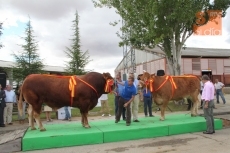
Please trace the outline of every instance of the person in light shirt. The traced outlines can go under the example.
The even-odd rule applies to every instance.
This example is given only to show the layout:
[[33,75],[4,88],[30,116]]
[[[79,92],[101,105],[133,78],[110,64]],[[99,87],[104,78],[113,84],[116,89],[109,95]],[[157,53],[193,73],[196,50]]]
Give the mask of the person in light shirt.
[[105,116],[106,113],[109,117],[111,117],[109,108],[108,103],[108,94],[102,94],[100,98],[101,102],[101,112],[103,113],[102,116]]
[[214,104],[214,97],[215,89],[213,83],[212,83],[207,75],[203,75],[202,77],[202,81],[204,85],[204,87],[202,93],[201,99],[203,100],[203,104],[204,118],[205,116],[207,126],[207,130],[204,132],[202,133],[207,134],[211,134],[215,133],[214,124],[213,112]]
[[8,123],[8,125],[12,125],[12,123],[13,125],[12,120],[13,104],[16,103],[16,97],[15,93],[12,89],[10,85],[7,85],[5,92],[6,96],[5,100],[6,106],[4,109],[4,120],[5,124]]
[[218,79],[216,79],[215,82],[216,96],[217,102],[219,105],[219,96],[220,96],[224,104],[226,103],[226,101],[222,91],[222,89],[224,86],[224,84],[223,83],[218,81]]

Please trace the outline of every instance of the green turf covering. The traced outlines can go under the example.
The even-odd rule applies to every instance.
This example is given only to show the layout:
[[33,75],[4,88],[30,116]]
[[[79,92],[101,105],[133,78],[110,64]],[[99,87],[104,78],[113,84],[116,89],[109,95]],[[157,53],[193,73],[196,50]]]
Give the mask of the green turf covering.
[[[45,125],[46,130],[48,131],[42,132],[38,130],[34,131],[28,130],[23,138],[22,143],[22,147],[23,151],[53,148],[83,145],[97,144],[101,143],[123,141],[128,140],[132,140],[146,138],[152,138],[156,137],[174,135],[178,134],[205,131],[206,127],[205,119],[202,117],[190,117],[189,115],[182,114],[172,115],[166,115],[166,121],[159,121],[159,117],[152,117],[140,118],[140,122],[132,122],[130,126],[126,126],[125,120],[114,124],[115,120],[95,121],[90,121],[91,128],[87,129],[83,128],[79,122],[75,122],[59,124],[53,124]],[[222,129],[222,120],[216,119],[215,122],[215,130]]]
[[29,128],[23,138],[22,145],[22,149],[23,151],[34,150],[42,149],[55,148],[72,146],[79,145],[98,144],[103,143],[103,134],[97,127],[93,127],[89,129],[87,129],[83,128],[81,124],[77,123],[68,123],[64,124],[53,124],[45,125],[45,127],[47,131],[41,132],[38,130],[30,130]]

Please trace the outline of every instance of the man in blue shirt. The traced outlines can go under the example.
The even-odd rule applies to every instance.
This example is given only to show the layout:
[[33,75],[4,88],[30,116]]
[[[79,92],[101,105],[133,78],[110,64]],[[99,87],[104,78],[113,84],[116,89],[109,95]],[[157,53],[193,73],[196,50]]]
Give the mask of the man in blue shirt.
[[[124,87],[124,86],[120,84],[115,81],[115,85],[116,87],[114,92],[115,94],[115,118],[116,116],[116,115],[118,111],[118,103],[119,99],[122,94]],[[122,116],[123,120],[126,120],[125,114],[126,110],[124,106],[123,108],[122,112]],[[126,81],[122,81],[121,78],[121,77],[118,73],[116,76],[117,81],[120,82],[124,83]]]
[[131,120],[131,112],[130,105],[133,101],[136,94],[136,89],[134,85],[133,86],[134,78],[129,76],[128,81],[125,82],[125,83],[117,81],[117,83],[121,84],[123,85],[124,83],[124,88],[120,98],[119,99],[119,104],[118,113],[116,115],[116,119],[115,123],[118,123],[120,121],[121,113],[124,107],[125,107],[127,112],[126,121],[126,125],[129,126],[130,126]]
[[[143,91],[144,105],[144,112],[146,117],[148,116],[148,112],[149,110],[149,116],[152,117],[153,117],[152,112],[152,95],[150,91],[150,90],[145,88]],[[148,106],[148,111],[147,112],[147,108]]]

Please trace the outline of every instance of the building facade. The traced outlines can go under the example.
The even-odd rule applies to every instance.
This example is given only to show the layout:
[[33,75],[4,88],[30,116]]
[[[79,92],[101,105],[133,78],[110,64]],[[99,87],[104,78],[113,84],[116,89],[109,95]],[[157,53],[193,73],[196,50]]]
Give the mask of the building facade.
[[[181,70],[181,74],[190,74],[198,76],[202,76],[204,74],[208,74],[213,82],[215,79],[219,79],[220,81],[224,83],[228,86],[230,86],[230,49],[218,49],[198,48],[187,48],[182,50]],[[145,50],[135,50],[136,54],[135,53],[136,63],[136,72],[135,72],[137,75],[142,74],[144,69],[145,70],[152,74],[158,72],[156,71],[162,69],[163,71],[164,69],[166,74],[169,74],[168,66],[166,60],[162,54],[162,53],[159,48],[155,48],[155,49],[147,51]],[[123,64],[123,63],[124,58],[119,64],[115,70],[115,73],[121,73],[121,75],[123,75],[130,71],[127,68],[125,71]]]
[[[2,84],[3,88],[4,88],[6,84],[10,84],[12,86],[16,86],[13,78],[13,72],[11,68],[16,65],[15,64],[15,63],[10,61],[6,61],[0,60],[0,83]],[[65,68],[63,67],[57,66],[53,66],[45,65],[43,69],[47,74],[56,74],[65,73]],[[7,71],[6,69],[7,67]]]

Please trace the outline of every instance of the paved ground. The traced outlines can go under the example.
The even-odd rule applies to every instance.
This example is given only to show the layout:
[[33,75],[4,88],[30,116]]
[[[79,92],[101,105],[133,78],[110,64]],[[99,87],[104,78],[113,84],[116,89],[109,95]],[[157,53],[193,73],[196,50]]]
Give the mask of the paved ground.
[[62,152],[69,153],[74,153],[78,152],[85,153],[135,153],[190,153],[198,152],[196,153],[229,153],[230,147],[230,139],[229,135],[230,131],[230,128],[218,131],[213,135],[205,135],[201,133],[186,134],[180,135],[150,139],[145,139],[130,141],[119,142],[94,145],[70,147],[66,148],[52,149],[34,151],[30,151],[26,153],[64,153]]
[[[45,150],[39,151],[33,151],[34,153],[41,152],[48,153],[57,152],[73,153],[77,151],[78,152],[85,152],[89,153],[94,152],[142,152],[151,153],[151,152],[158,153],[163,153],[168,152],[172,153],[174,152],[181,153],[186,151],[188,153],[196,151],[201,152],[207,152],[212,153],[217,152],[230,152],[230,136],[229,138],[230,129],[226,129],[218,131],[213,135],[204,135],[201,133],[197,133],[180,135],[160,138],[150,139],[145,139],[133,141],[129,141],[113,143],[109,143],[97,145],[83,146],[65,148]],[[214,109],[214,113],[216,114],[216,118],[226,119],[230,120],[230,94],[226,94],[225,96],[227,104],[220,103],[215,105],[217,109]],[[1,135],[8,132],[27,128],[28,124],[21,125],[16,122],[12,125],[8,125],[4,128],[0,128],[0,141],[3,137]],[[89,117],[89,121],[92,120],[97,120],[114,119],[114,116],[110,117],[103,117],[99,116],[97,117]],[[174,113],[182,113],[190,115],[190,111],[185,111],[181,112],[172,112]],[[81,118],[75,117],[71,120],[79,122]],[[160,113],[159,111],[153,114],[157,117],[159,117]],[[64,122],[66,121],[54,120],[54,123]],[[204,111],[199,110],[198,114],[202,115]],[[45,120],[43,124],[49,124]],[[144,116],[143,114],[139,114],[139,116]],[[167,112],[168,116],[171,112]]]

